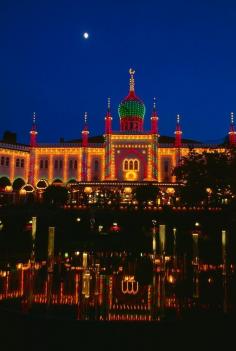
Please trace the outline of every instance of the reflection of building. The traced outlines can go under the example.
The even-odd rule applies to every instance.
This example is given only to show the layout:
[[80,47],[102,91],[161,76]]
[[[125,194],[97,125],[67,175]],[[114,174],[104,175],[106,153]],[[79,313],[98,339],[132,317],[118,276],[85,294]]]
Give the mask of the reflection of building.
[[[224,151],[225,146],[213,145],[206,145],[182,139],[182,132],[178,115],[175,135],[175,139],[160,137],[158,133],[158,115],[155,100],[150,121],[150,131],[144,131],[145,104],[135,93],[134,71],[130,70],[130,86],[128,95],[123,99],[118,108],[120,123],[120,131],[112,131],[112,118],[109,100],[105,121],[105,138],[89,138],[89,129],[87,121],[87,114],[85,115],[84,126],[82,132],[82,140],[73,142],[61,142],[57,144],[38,144],[35,120],[34,115],[32,129],[30,133],[30,146],[25,146],[0,142],[0,170],[1,184],[12,185],[19,188],[26,183],[36,186],[41,179],[45,179],[50,184],[56,181],[65,184],[72,181],[87,182],[100,182],[108,181],[119,182],[128,181],[132,182],[155,181],[165,183],[175,182],[172,171],[181,157],[187,155],[191,145],[198,153],[207,150],[215,150]],[[234,127],[233,114],[231,114],[231,122],[229,134],[229,145],[236,145],[236,133]]]

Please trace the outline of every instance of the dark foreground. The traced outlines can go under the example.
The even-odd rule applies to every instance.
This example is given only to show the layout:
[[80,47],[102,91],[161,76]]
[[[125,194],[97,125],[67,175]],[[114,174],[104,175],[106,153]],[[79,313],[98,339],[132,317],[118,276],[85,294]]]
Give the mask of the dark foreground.
[[186,315],[181,321],[175,322],[147,322],[134,323],[77,321],[70,321],[63,319],[56,319],[32,316],[24,316],[12,312],[0,311],[0,324],[1,350],[55,350],[59,349],[66,350],[73,348],[78,350],[82,347],[86,349],[129,349],[139,347],[145,349],[150,348],[159,349],[164,346],[167,349],[179,348],[184,349],[191,349],[195,346],[204,349],[206,345],[212,345],[217,344],[226,347],[234,340],[234,328],[236,319],[235,316],[214,315],[206,314]]

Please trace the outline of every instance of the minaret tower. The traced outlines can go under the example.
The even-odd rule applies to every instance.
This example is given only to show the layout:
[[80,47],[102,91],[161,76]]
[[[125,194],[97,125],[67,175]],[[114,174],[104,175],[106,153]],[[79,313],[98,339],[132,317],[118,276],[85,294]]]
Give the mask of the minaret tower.
[[159,120],[156,108],[156,98],[154,98],[153,107],[153,109],[151,119],[151,133],[154,134],[158,134],[158,118]]
[[87,164],[88,154],[87,156],[88,150],[87,151],[88,145],[88,137],[89,133],[87,119],[87,112],[85,112],[84,117],[84,126],[82,132],[82,170],[81,175],[82,181],[87,181]]
[[154,180],[158,180],[157,164],[158,154],[158,116],[156,106],[156,98],[154,98],[153,104],[153,108],[151,118],[151,124],[152,144],[152,172],[151,172],[153,181]]
[[110,109],[111,105],[110,102],[110,98],[108,98],[107,112],[105,118],[105,134],[108,135],[106,134],[111,134],[112,132],[112,118]]
[[30,153],[29,166],[28,179],[28,183],[34,186],[35,184],[35,149],[37,145],[37,134],[38,134],[36,126],[36,115],[34,111],[33,114],[33,120],[32,127],[30,131]]
[[32,127],[30,133],[30,146],[32,147],[36,147],[37,143],[37,134],[38,134],[36,126],[36,115],[34,111],[33,114],[33,120]]
[[228,134],[229,136],[229,142],[230,146],[236,146],[236,134],[234,122],[234,114],[235,113],[231,112],[230,117],[230,129]]
[[176,148],[180,148],[182,145],[182,132],[180,122],[180,116],[178,113],[177,116],[176,130],[174,134],[175,134],[175,146]]
[[87,119],[87,112],[85,112],[84,117],[84,126],[82,132],[82,145],[83,147],[87,147],[88,145],[88,137],[89,133]]
[[182,132],[180,122],[180,116],[181,115],[177,114],[176,119],[177,120],[176,125],[176,129],[174,135],[175,133],[175,146],[176,150],[175,154],[176,158],[176,166],[180,163],[181,155],[182,137]]
[[105,179],[111,179],[111,141],[112,125],[111,106],[110,102],[110,98],[108,98],[107,112],[105,118]]

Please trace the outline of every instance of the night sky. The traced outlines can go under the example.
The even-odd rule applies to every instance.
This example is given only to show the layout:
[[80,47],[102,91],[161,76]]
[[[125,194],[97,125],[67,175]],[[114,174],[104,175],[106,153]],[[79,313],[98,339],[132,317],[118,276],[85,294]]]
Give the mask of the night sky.
[[[159,131],[161,135],[173,135],[177,113],[182,115],[183,137],[206,141],[217,141],[227,135],[229,124],[229,113],[236,110],[236,1],[222,0],[118,0],[0,0],[0,138],[5,130],[16,131],[19,142],[28,142],[32,112],[36,111],[40,142],[58,142],[60,137],[71,139],[80,138],[84,111],[88,111],[88,118],[91,135],[103,134],[104,130],[104,118],[106,110],[107,96],[111,97],[114,130],[119,129],[119,124],[117,108],[119,103],[128,93],[129,67],[135,68],[136,93],[145,102],[146,108],[145,129],[149,128],[153,96],[157,98],[159,117]],[[90,35],[88,40],[83,39],[83,34],[86,30]]]

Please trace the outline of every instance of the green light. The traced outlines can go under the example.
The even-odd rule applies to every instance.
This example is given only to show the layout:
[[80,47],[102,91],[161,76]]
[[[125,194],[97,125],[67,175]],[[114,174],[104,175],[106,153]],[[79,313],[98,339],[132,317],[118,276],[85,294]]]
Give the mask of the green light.
[[122,102],[119,106],[118,111],[120,118],[130,117],[135,116],[142,118],[144,118],[145,112],[145,106],[143,103],[136,100],[129,100],[131,101],[126,101]]

